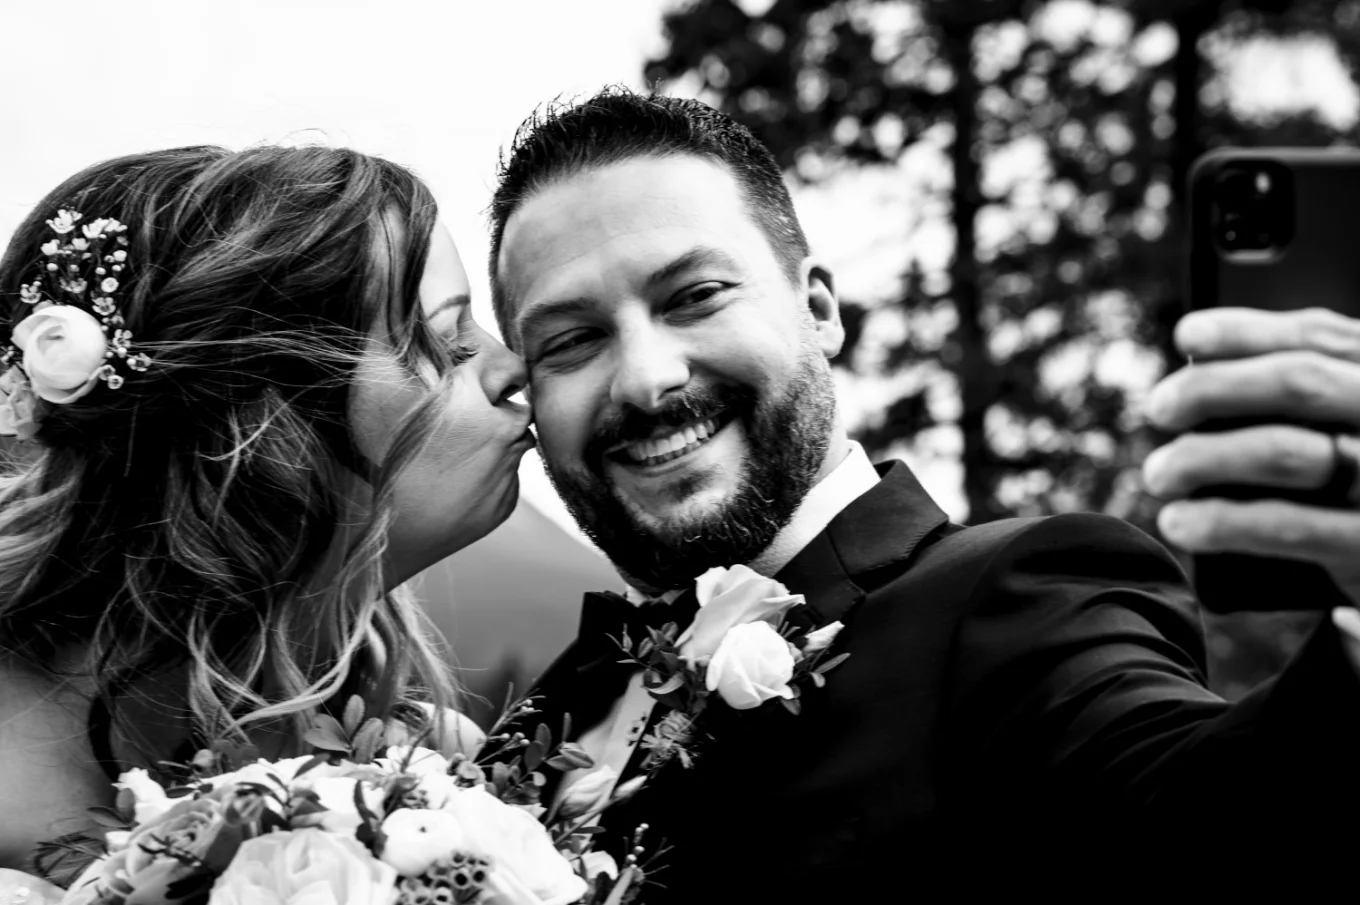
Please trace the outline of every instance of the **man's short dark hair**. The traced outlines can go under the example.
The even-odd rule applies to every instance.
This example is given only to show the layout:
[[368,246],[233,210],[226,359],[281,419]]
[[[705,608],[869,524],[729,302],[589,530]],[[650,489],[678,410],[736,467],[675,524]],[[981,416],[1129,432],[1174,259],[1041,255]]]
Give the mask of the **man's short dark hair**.
[[490,276],[496,317],[507,343],[512,343],[505,292],[496,272],[506,222],[532,195],[554,181],[590,169],[645,156],[660,157],[687,154],[709,159],[725,166],[741,186],[756,223],[761,227],[789,280],[797,280],[809,248],[775,157],[749,130],[726,115],[698,101],[639,93],[615,85],[578,104],[555,102],[538,111],[520,125],[509,150],[501,155],[497,184],[490,211],[491,223]]

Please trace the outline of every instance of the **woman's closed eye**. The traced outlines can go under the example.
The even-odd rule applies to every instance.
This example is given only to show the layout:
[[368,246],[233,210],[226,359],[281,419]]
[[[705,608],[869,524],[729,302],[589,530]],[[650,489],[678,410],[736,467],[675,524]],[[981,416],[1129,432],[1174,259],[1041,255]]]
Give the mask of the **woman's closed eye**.
[[457,331],[448,345],[448,349],[452,364],[456,367],[466,363],[476,355],[479,350],[477,339],[478,330],[469,308],[465,305],[457,321]]
[[465,341],[455,341],[449,345],[448,350],[451,362],[454,367],[461,366],[473,358],[479,350],[475,340],[469,339]]

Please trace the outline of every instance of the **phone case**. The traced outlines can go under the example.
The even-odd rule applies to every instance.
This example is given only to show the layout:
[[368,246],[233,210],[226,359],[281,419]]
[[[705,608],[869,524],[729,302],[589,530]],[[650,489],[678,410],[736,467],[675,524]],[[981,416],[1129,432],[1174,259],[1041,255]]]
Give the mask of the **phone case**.
[[[1323,306],[1351,316],[1360,316],[1360,150],[1272,148],[1232,149],[1215,150],[1197,161],[1190,174],[1189,304],[1191,308],[1226,306],[1286,310]],[[1326,610],[1351,603],[1322,567],[1302,561],[1235,554],[1193,556],[1192,570],[1197,596],[1206,607],[1217,612],[1281,610]],[[1296,492],[1244,485],[1201,489],[1197,496],[1244,500],[1265,498],[1284,499],[1316,506],[1339,505],[1315,492]],[[1263,198],[1272,191],[1276,197],[1261,203],[1259,225],[1232,220],[1230,212],[1240,195]],[[1241,422],[1196,427],[1197,431],[1241,427]],[[1263,240],[1260,228],[1270,234],[1271,248],[1256,248]],[[1315,429],[1330,431],[1342,426],[1310,424]],[[1246,183],[1236,177],[1242,172],[1253,174]],[[1246,210],[1257,210],[1249,200],[1241,205]]]

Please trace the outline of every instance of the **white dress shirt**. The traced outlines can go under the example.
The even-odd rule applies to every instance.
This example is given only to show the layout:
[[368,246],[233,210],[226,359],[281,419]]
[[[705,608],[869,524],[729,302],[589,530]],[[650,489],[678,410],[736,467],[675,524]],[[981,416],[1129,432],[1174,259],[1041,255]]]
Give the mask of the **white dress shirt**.
[[[839,465],[808,492],[790,520],[765,551],[747,565],[760,574],[771,578],[820,533],[843,510],[878,482],[878,474],[861,446],[850,440],[848,453]],[[558,798],[583,775],[604,766],[611,767],[620,775],[641,738],[655,703],[642,684],[643,673],[640,669],[631,678],[625,691],[602,722],[582,733],[577,742],[594,760],[595,767],[568,772],[559,787]],[[630,586],[624,595],[637,606],[649,598]]]

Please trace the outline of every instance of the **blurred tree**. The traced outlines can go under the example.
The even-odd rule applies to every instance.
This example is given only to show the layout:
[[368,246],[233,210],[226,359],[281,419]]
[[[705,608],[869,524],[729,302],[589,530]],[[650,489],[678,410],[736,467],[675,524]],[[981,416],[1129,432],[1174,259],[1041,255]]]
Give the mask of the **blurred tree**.
[[[920,210],[883,210],[918,226],[948,216],[954,243],[947,267],[929,264],[903,245],[900,284],[888,303],[843,297],[849,337],[838,364],[860,380],[891,377],[898,395],[857,433],[874,456],[919,450],[923,438],[945,436],[961,461],[969,521],[1079,509],[1111,512],[1154,532],[1155,503],[1141,492],[1136,470],[1158,438],[1138,423],[1137,398],[1175,361],[1170,332],[1182,310],[1180,214],[1189,166],[1207,148],[1223,144],[1327,144],[1349,136],[1310,112],[1255,122],[1238,117],[1222,92],[1213,49],[1258,36],[1331,35],[1345,61],[1360,60],[1360,3],[1347,0],[778,0],[772,3],[696,0],[665,15],[666,49],[645,67],[648,81],[677,82],[749,126],[773,150],[796,184],[828,184],[849,171],[880,169],[906,180],[913,174],[896,165],[919,145],[933,146],[950,177],[922,191]],[[1292,636],[1305,619],[1271,616],[1216,620],[1215,648],[1228,690],[1249,685],[1278,667],[1278,646],[1261,634]]]

